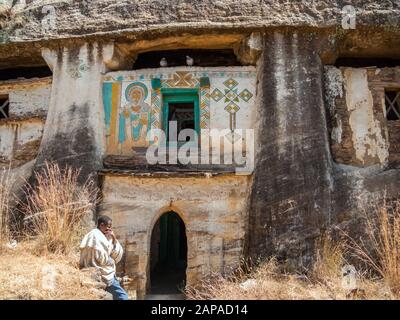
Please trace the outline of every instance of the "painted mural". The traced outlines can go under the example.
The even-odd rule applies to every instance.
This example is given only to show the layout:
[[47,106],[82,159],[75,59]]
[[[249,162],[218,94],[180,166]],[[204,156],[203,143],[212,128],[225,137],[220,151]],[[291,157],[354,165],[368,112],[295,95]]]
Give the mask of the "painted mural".
[[126,87],[124,91],[125,99],[125,103],[120,108],[119,113],[118,140],[131,146],[137,145],[138,146],[146,146],[145,138],[150,124],[150,113],[151,109],[149,104],[144,101],[148,95],[148,88],[143,83],[137,82],[133,82]]
[[[246,129],[254,127],[255,115],[255,97],[256,73],[253,67],[198,68],[193,67],[146,69],[134,71],[114,72],[106,74],[103,79],[103,100],[105,116],[107,143],[107,154],[120,155],[130,155],[134,153],[135,148],[147,147],[150,142],[145,139],[150,129],[162,129],[162,116],[163,89],[198,89],[200,111],[199,115],[200,129],[207,129],[215,128],[235,130],[235,128]],[[232,139],[236,138],[232,134]]]

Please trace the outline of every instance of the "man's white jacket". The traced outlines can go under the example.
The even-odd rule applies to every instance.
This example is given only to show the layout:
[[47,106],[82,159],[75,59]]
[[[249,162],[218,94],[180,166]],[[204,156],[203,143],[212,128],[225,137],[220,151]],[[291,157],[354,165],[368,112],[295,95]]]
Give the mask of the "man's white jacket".
[[121,260],[123,253],[123,249],[118,240],[113,244],[112,240],[108,240],[104,234],[98,229],[96,228],[86,234],[80,245],[80,268],[95,267],[101,271],[102,278],[108,287],[111,285],[115,276],[116,264]]

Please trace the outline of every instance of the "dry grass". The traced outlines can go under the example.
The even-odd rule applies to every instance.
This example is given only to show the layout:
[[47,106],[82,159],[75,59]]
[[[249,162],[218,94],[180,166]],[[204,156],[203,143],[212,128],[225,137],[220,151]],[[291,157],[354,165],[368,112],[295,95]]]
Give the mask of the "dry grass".
[[291,300],[308,299],[331,299],[330,293],[326,290],[322,290],[320,286],[312,284],[308,278],[293,274],[286,274],[282,272],[276,260],[272,258],[250,271],[249,275],[236,278],[225,278],[221,276],[216,276],[211,280],[203,281],[198,288],[187,288],[187,295],[189,299],[200,300],[220,299],[223,300]]
[[382,278],[390,289],[393,295],[400,299],[400,200],[393,201],[389,203],[384,197],[384,200],[376,202],[368,206],[372,211],[363,210],[365,216],[366,228],[366,239],[354,239],[349,237],[350,241],[349,248],[353,251],[355,255]]
[[[227,300],[246,299],[275,300],[336,299],[400,299],[400,200],[390,202],[374,199],[360,211],[365,213],[366,229],[365,237],[354,239],[347,235],[346,242],[342,240],[334,241],[329,237],[324,237],[317,246],[319,248],[313,268],[308,275],[286,274],[274,258],[260,264],[257,268],[242,267],[234,276],[224,277],[217,275],[195,287],[187,288],[188,299],[222,299]],[[349,286],[349,277],[345,273],[355,267],[347,265],[346,257],[352,258],[356,257],[363,262],[356,271]]]
[[322,244],[314,267],[309,276],[297,274],[291,274],[285,273],[277,261],[273,258],[262,263],[257,267],[243,267],[232,277],[223,277],[217,274],[209,280],[202,281],[199,286],[187,288],[187,295],[189,299],[200,300],[218,299],[225,300],[296,300],[322,300],[369,299],[391,299],[395,298],[387,287],[384,282],[377,280],[371,280],[359,274],[357,278],[357,290],[350,291],[342,285],[342,268],[346,263],[344,256],[344,243],[335,243],[328,237],[322,240]]
[[[27,202],[21,203],[21,210],[24,215],[29,230],[23,242],[18,243],[17,247],[12,249],[5,244],[6,241],[0,242],[0,299],[98,299],[98,295],[85,286],[80,283],[91,283],[90,275],[79,270],[79,245],[82,218],[88,214],[94,205],[95,193],[93,182],[89,181],[82,186],[78,183],[79,171],[69,168],[62,170],[55,164],[46,164],[44,170],[35,174],[36,181],[35,186],[27,185],[26,190]],[[3,240],[9,240],[10,192],[12,182],[9,171],[4,171],[0,176],[0,190],[1,236]]]
[[98,299],[90,289],[81,285],[81,280],[90,281],[85,274],[81,273],[78,267],[78,258],[77,254],[63,255],[49,254],[37,256],[32,253],[36,245],[34,242],[23,242],[18,244],[17,248],[13,250],[0,247],[0,299],[24,299],[35,300],[72,299],[76,300],[83,299]]
[[11,174],[9,169],[0,169],[0,244],[9,240],[10,236],[10,230],[9,225],[10,227],[11,214],[10,205],[12,198],[11,189],[13,181]]
[[82,219],[90,214],[95,204],[96,198],[96,189],[93,181],[89,179],[86,183],[82,185],[78,183],[79,171],[71,168],[60,169],[59,165],[46,163],[44,170],[35,174],[36,186],[28,185],[25,192],[27,201],[22,207],[25,215],[25,221],[30,235],[34,235],[37,240],[39,250],[60,254],[64,253],[67,254],[78,246],[80,237],[82,236]]
[[332,279],[337,279],[343,266],[346,264],[345,257],[345,252],[346,244],[341,241],[333,241],[328,234],[321,239],[321,241],[317,247],[319,248],[317,252],[315,264],[314,263],[312,274],[313,278],[317,279],[321,281]]

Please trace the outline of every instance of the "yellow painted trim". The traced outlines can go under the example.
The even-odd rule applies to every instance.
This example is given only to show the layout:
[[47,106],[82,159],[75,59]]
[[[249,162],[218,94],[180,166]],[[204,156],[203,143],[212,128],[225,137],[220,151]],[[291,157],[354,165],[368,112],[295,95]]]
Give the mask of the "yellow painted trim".
[[110,136],[108,152],[110,154],[117,154],[118,152],[118,137],[117,130],[119,123],[118,114],[120,102],[121,90],[121,83],[117,82],[112,84],[112,102],[111,106],[110,129]]

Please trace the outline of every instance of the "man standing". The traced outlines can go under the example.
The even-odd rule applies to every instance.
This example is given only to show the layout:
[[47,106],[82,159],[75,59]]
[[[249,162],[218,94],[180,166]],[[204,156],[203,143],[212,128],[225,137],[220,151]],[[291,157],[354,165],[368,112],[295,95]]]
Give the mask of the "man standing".
[[116,264],[121,260],[123,253],[123,249],[112,231],[112,219],[107,216],[99,216],[97,223],[97,227],[85,235],[80,245],[80,268],[95,267],[101,271],[102,280],[106,283],[107,286],[106,290],[112,294],[114,300],[128,300],[128,296],[125,290],[121,286],[115,275],[116,269]]

